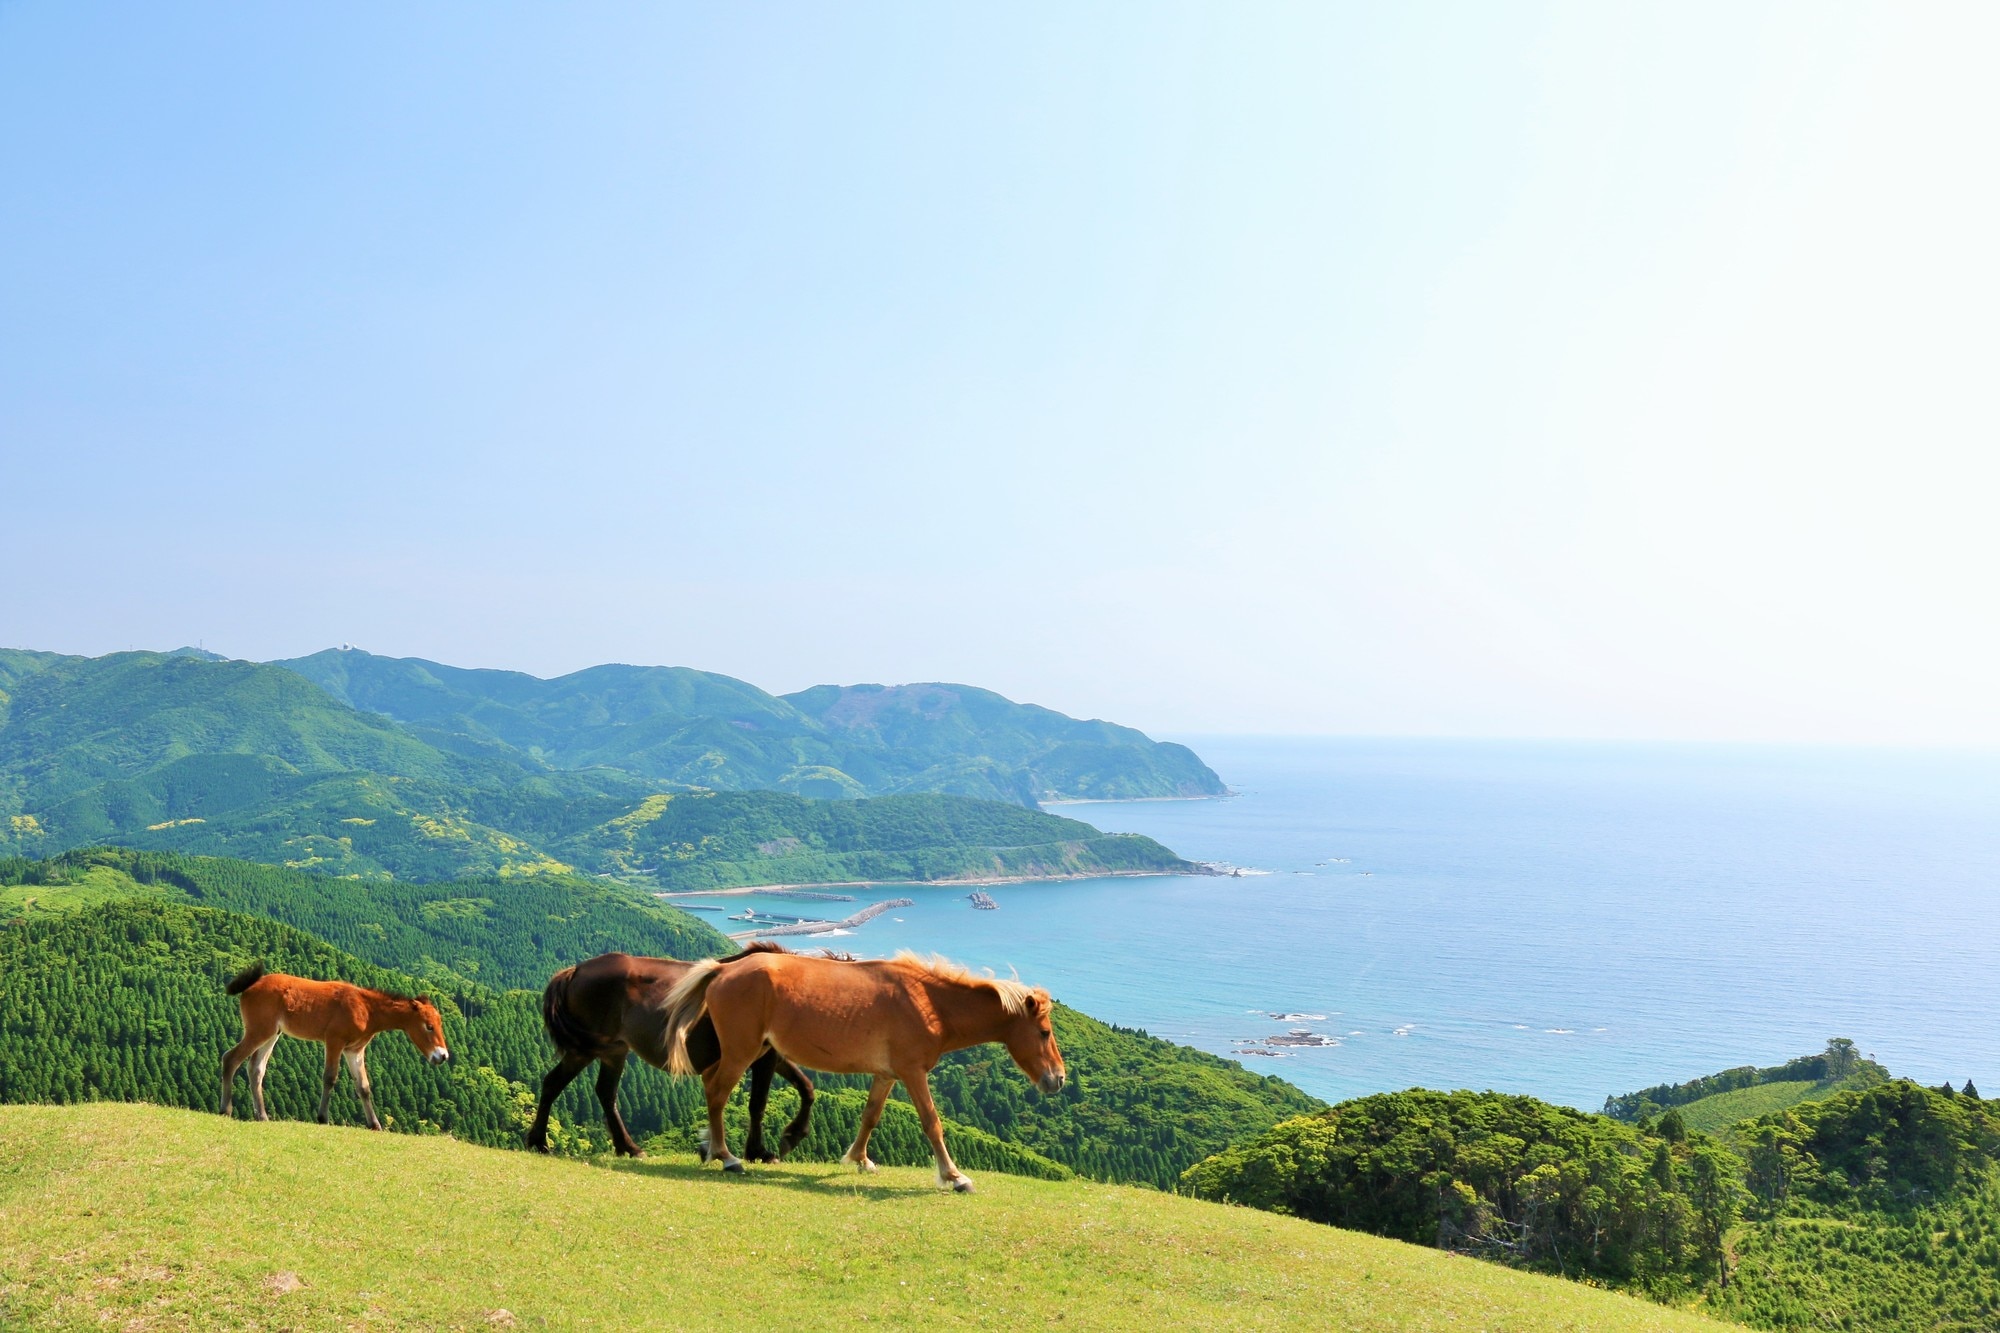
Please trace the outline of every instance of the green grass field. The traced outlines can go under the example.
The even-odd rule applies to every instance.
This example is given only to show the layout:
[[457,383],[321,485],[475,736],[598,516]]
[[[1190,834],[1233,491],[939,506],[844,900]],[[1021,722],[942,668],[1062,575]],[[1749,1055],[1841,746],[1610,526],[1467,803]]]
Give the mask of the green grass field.
[[929,1169],[890,1169],[868,1179],[828,1165],[765,1167],[735,1179],[681,1157],[602,1165],[484,1149],[450,1141],[281,1122],[255,1124],[148,1106],[0,1107],[0,1327],[164,1329],[660,1328],[894,1326],[1412,1330],[1698,1330],[1727,1326],[1602,1291],[1369,1236],[1138,1189],[984,1175],[974,1196],[939,1194]]
[[1741,1121],[1784,1109],[1810,1099],[1831,1095],[1832,1089],[1824,1083],[1808,1081],[1780,1081],[1756,1085],[1702,1098],[1677,1108],[1687,1129],[1717,1135]]
[[72,883],[0,885],[0,920],[37,910],[47,911],[66,910],[135,897],[166,897],[172,892],[166,887],[138,883],[120,869],[108,866],[91,866],[79,872]]

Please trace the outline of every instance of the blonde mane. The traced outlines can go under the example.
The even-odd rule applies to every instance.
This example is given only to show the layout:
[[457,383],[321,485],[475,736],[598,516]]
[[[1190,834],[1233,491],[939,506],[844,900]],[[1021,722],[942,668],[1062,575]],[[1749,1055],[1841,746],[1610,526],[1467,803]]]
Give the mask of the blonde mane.
[[906,949],[895,954],[892,961],[914,967],[939,980],[959,984],[991,987],[998,995],[1003,1009],[1006,1013],[1018,1015],[1031,1011],[1037,995],[1036,990],[1016,980],[976,975],[964,966],[937,954],[925,957]]

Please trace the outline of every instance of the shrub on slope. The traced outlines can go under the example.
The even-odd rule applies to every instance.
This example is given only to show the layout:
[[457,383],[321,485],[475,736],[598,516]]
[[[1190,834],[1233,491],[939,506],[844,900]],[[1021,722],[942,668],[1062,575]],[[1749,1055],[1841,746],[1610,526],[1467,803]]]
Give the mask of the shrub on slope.
[[1289,1120],[1258,1138],[1195,1165],[1181,1179],[1190,1192],[1401,1239],[1467,1251],[1547,1271],[1635,1284],[1664,1294],[1691,1288],[1719,1270],[1723,1239],[1738,1210],[1737,1161],[1705,1140],[1670,1141],[1613,1121],[1519,1096],[1414,1089],[1345,1102],[1316,1115]]

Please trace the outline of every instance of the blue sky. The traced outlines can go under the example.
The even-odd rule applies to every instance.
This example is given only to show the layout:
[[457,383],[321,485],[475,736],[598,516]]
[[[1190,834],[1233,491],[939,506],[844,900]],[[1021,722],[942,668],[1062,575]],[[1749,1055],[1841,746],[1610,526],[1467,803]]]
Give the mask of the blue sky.
[[199,640],[236,656],[288,656],[334,643],[551,674],[606,660],[695,664],[786,690],[821,681],[953,679],[1158,730],[1996,743],[1996,296],[1996,11],[1942,6],[937,6],[224,8],[0,3],[0,486],[14,574],[0,590],[0,642],[83,652]]

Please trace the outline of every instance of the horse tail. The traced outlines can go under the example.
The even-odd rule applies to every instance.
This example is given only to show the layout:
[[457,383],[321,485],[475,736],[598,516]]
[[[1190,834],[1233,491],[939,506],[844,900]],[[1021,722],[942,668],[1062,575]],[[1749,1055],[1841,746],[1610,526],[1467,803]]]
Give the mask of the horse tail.
[[266,975],[266,969],[263,962],[259,961],[239,971],[226,985],[225,994],[237,997]]
[[697,1072],[687,1051],[687,1036],[705,1009],[706,991],[723,966],[713,958],[695,962],[688,972],[669,992],[662,1010],[662,1025],[668,1052],[668,1069],[674,1075],[690,1075]]
[[568,1006],[569,991],[575,975],[575,966],[556,971],[545,988],[542,1004],[542,1014],[547,1035],[558,1050],[567,1054],[597,1056],[601,1043],[598,1035],[578,1023]]

